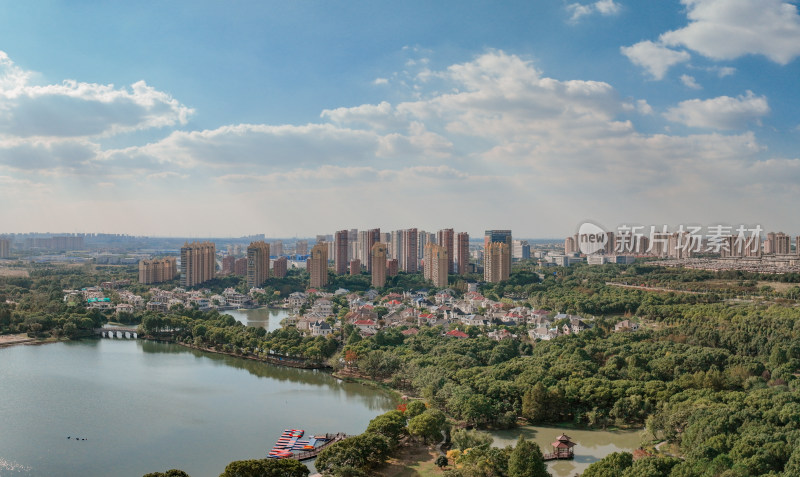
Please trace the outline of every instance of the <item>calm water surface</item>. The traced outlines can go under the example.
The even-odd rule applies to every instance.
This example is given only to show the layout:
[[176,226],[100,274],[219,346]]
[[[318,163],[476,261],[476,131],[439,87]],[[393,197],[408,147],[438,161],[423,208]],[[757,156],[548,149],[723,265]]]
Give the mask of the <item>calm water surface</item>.
[[222,311],[221,313],[231,315],[238,321],[248,326],[259,327],[265,328],[268,331],[273,331],[281,328],[280,321],[289,316],[289,310],[281,309],[258,308],[256,309],[243,309]]
[[[300,428],[312,433],[344,431],[349,434],[362,433],[371,418],[394,407],[392,398],[365,386],[344,383],[323,372],[279,367],[253,361],[199,352],[174,345],[142,341],[108,339],[0,349],[0,476],[140,476],[149,472],[180,468],[194,477],[218,476],[231,460],[263,458],[285,428]],[[88,440],[75,442],[75,436]]]
[[643,439],[640,431],[573,430],[555,427],[525,426],[511,430],[497,431],[491,433],[494,438],[494,446],[501,447],[515,444],[519,436],[523,435],[527,440],[532,440],[540,446],[543,453],[552,451],[551,443],[555,441],[558,436],[564,432],[574,442],[578,444],[575,448],[575,458],[571,460],[552,461],[548,463],[548,470],[556,477],[569,477],[582,472],[591,464],[614,452],[631,451],[639,447]]

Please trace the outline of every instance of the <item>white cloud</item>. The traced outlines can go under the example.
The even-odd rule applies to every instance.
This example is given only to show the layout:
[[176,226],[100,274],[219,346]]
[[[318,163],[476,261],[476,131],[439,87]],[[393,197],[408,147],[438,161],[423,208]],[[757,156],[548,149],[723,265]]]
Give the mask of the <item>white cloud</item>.
[[621,47],[621,52],[635,64],[646,69],[651,74],[654,79],[659,80],[663,79],[669,68],[677,64],[689,61],[692,55],[684,51],[677,51],[647,40],[640,42],[628,47]]
[[193,111],[168,95],[148,85],[143,81],[136,82],[129,88],[117,88],[113,86],[65,80],[60,84],[36,85],[30,84],[31,73],[24,71],[15,65],[4,52],[0,52],[0,137],[45,137],[56,138],[101,136],[136,130],[185,124]]
[[613,0],[600,0],[593,3],[587,4],[573,3],[566,6],[567,10],[571,15],[570,22],[576,22],[583,17],[596,13],[606,16],[616,14],[620,11],[620,5]]
[[800,55],[800,16],[795,5],[779,0],[681,0],[686,7],[689,24],[685,27],[661,34],[660,41],[669,46],[683,46],[715,60],[728,60],[751,54],[765,56],[777,63],[785,65]]
[[730,67],[709,67],[705,70],[715,73],[720,78],[722,78],[733,75],[736,71],[736,68]]
[[388,84],[389,80],[386,78],[376,78],[373,82],[374,85],[384,85]]
[[687,87],[691,89],[702,89],[702,87],[697,83],[695,78],[692,76],[686,74],[682,74],[680,78],[681,82]]
[[675,107],[669,109],[664,115],[669,121],[681,123],[687,126],[727,130],[744,128],[750,122],[757,121],[770,112],[767,98],[763,96],[756,96],[749,90],[745,95],[741,95],[737,97],[722,96],[706,100],[693,99],[681,102]]
[[[612,85],[601,81],[550,78],[526,58],[491,50],[469,61],[430,71],[436,90],[418,82],[420,97],[392,105],[389,101],[323,110],[317,123],[301,125],[234,124],[203,131],[176,131],[153,143],[118,149],[104,149],[91,138],[45,138],[20,135],[0,139],[0,196],[25,186],[4,180],[44,182],[49,194],[38,194],[30,210],[45,210],[43,214],[24,214],[0,208],[0,224],[26,224],[24,228],[75,229],[74,218],[82,207],[107,216],[106,229],[144,234],[141,223],[153,223],[142,210],[159,210],[168,202],[174,219],[160,233],[198,233],[197,224],[208,223],[208,217],[225,217],[232,224],[257,224],[271,234],[315,234],[347,227],[442,227],[442,220],[461,230],[523,226],[519,219],[522,206],[528,223],[545,223],[547,230],[526,229],[522,235],[562,230],[587,217],[610,224],[627,221],[745,220],[730,211],[756,213],[760,204],[743,195],[727,197],[731,192],[769,186],[774,177],[782,178],[775,192],[785,198],[797,193],[789,178],[800,177],[800,160],[764,158],[765,151],[752,132],[671,135],[642,133],[635,122],[654,110],[644,99],[622,98]],[[695,128],[737,129],[770,113],[766,98],[749,92],[739,97],[684,101],[664,114],[669,119]],[[709,198],[725,197],[724,207],[711,204],[700,213],[695,205]],[[434,207],[448,207],[448,215],[420,213]],[[561,204],[557,210],[533,205],[554,202]],[[319,209],[312,220],[300,222],[296,219]],[[648,125],[664,120],[662,115],[647,118]],[[521,207],[497,207],[498,199]],[[232,228],[228,233],[245,233],[248,229]]]
[[32,74],[16,66],[6,53],[0,50],[0,91],[13,91],[23,87],[30,79]]
[[[656,79],[662,79],[670,67],[689,60],[692,56],[675,48],[686,48],[714,60],[731,60],[746,55],[762,55],[777,63],[784,65],[800,56],[800,16],[795,5],[778,0],[680,0],[685,5],[689,22],[687,26],[661,34],[657,42],[647,40],[621,50],[633,63],[643,67]],[[733,74],[735,69],[728,67],[713,67],[720,78]]]

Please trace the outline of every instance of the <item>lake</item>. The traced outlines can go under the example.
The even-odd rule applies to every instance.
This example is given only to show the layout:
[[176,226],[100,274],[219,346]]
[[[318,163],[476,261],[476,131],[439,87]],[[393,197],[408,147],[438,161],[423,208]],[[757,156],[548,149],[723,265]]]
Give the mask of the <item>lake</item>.
[[370,387],[343,382],[322,371],[285,368],[249,360],[200,352],[175,345],[138,340],[105,339],[0,349],[0,476],[140,476],[149,472],[180,468],[194,477],[218,476],[230,461],[265,457],[285,428],[305,429],[307,433],[362,433],[371,418],[395,407],[394,399]]
[[641,435],[642,430],[607,431],[603,430],[579,430],[554,427],[530,426],[523,426],[515,429],[490,432],[494,439],[493,446],[502,447],[509,445],[514,445],[520,435],[537,443],[545,454],[552,451],[551,443],[555,441],[558,436],[563,433],[570,437],[577,445],[574,449],[575,456],[574,460],[561,460],[548,462],[548,470],[556,477],[570,477],[583,472],[591,464],[614,452],[630,452],[639,447],[643,439]]
[[283,309],[256,308],[254,309],[238,309],[221,311],[220,313],[232,315],[238,321],[248,326],[259,327],[267,329],[267,331],[273,331],[281,328],[280,321],[289,316],[289,310]]

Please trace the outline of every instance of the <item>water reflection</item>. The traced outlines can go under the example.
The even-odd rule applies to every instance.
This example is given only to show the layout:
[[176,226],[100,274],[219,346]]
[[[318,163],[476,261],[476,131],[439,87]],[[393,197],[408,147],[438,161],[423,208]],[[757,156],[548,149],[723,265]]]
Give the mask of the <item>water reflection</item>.
[[232,315],[238,321],[249,326],[265,328],[268,331],[273,331],[281,328],[280,321],[289,316],[289,311],[285,309],[255,308],[257,309],[245,309],[227,310],[220,313]]
[[218,366],[225,366],[245,370],[252,375],[262,378],[313,386],[319,388],[324,388],[325,393],[342,393],[349,399],[359,399],[369,410],[382,410],[395,401],[388,395],[360,384],[346,382],[332,376],[329,371],[304,369],[280,366],[258,361],[221,354],[210,353],[174,344],[169,344],[152,341],[138,340],[139,347],[146,353],[191,354],[197,358],[209,360]]
[[[371,418],[396,406],[393,398],[374,388],[341,382],[325,372],[281,367],[234,357],[206,353],[170,344],[146,341],[102,339],[0,349],[0,475],[5,476],[13,465],[15,475],[102,476],[140,476],[153,471],[179,467],[195,477],[217,476],[233,460],[263,458],[285,428],[301,428],[310,433],[341,432],[356,434],[363,432]],[[88,437],[87,442],[68,440],[67,436]]]

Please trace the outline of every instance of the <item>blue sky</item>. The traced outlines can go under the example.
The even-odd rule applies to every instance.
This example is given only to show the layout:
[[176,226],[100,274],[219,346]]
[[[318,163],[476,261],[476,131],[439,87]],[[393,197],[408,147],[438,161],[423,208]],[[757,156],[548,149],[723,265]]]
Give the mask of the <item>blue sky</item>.
[[571,234],[584,218],[612,227],[622,224],[760,224],[765,228],[800,234],[795,204],[800,194],[800,61],[800,20],[796,3],[777,0],[590,1],[509,2],[244,2],[0,2],[0,201],[0,232],[59,231],[203,236],[265,233],[269,236],[313,235],[345,228],[454,228],[478,235],[486,228],[511,228],[518,237],[555,237]]

